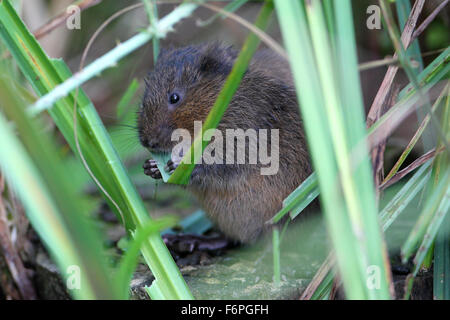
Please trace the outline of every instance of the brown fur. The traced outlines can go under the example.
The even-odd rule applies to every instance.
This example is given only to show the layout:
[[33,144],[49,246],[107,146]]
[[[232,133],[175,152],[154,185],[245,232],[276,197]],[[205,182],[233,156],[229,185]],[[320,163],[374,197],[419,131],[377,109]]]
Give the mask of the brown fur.
[[[225,129],[280,129],[279,155],[279,172],[275,175],[264,176],[260,174],[261,164],[208,165],[200,164],[195,167],[188,187],[198,198],[208,215],[227,236],[242,242],[252,241],[268,228],[265,222],[281,209],[283,199],[299,185],[311,172],[311,168],[294,89],[288,65],[285,61],[268,51],[262,50],[255,55],[240,85],[218,127],[225,138]],[[157,151],[170,152],[175,143],[171,141],[171,132],[178,128],[188,129],[193,137],[194,120],[204,121],[212,107],[233,65],[237,52],[229,47],[215,43],[208,45],[204,45],[168,50],[161,53],[155,70],[148,77],[146,91],[138,120],[138,126],[142,144]],[[182,93],[182,101],[174,108],[168,104],[168,95],[175,90]]]

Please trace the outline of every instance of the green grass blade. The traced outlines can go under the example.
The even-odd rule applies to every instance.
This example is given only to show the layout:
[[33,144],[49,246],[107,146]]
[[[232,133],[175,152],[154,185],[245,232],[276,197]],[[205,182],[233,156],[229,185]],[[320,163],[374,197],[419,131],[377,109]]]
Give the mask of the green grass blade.
[[267,222],[273,224],[279,222],[289,211],[291,219],[293,219],[299,214],[318,196],[319,192],[317,177],[316,173],[312,173],[308,178],[303,181],[301,185],[292,192],[289,196],[284,199],[283,204],[283,208],[270,220]]
[[436,300],[450,300],[450,215],[448,213],[446,218],[442,224],[436,238],[434,253],[434,260],[433,293],[433,298]]
[[[344,222],[345,209],[341,198],[336,196],[334,191],[331,187],[334,183],[337,170],[331,146],[329,129],[326,120],[321,116],[325,113],[318,75],[314,67],[315,62],[312,46],[307,27],[305,23],[306,19],[301,3],[296,1],[284,1],[280,0],[275,2],[285,45],[289,55],[297,90],[303,93],[299,96],[307,137],[315,135],[316,141],[312,144],[311,153],[315,168],[318,173],[319,184],[323,198],[333,199],[335,214]],[[344,235],[335,246],[343,248],[351,239],[347,236],[352,233],[345,224],[338,221],[338,225],[331,229],[332,237],[336,236],[338,230]],[[347,268],[355,275],[359,274],[356,264],[351,263],[345,264],[345,259],[341,259],[343,269]],[[354,293],[354,297],[364,297],[364,289],[360,288],[359,292]],[[331,212],[331,201],[325,203],[325,211]],[[358,288],[358,284],[353,285],[350,278],[350,287],[354,286]],[[302,60],[296,55],[301,52]],[[298,37],[299,41],[289,41]],[[333,178],[329,181],[325,181],[329,177]]]
[[[390,179],[397,173],[401,166],[404,162],[409,154],[412,150],[424,132],[430,120],[430,115],[426,115],[423,120],[419,127],[419,128],[397,161],[383,181],[385,183]],[[444,97],[448,92],[448,84],[439,97],[435,102],[431,109],[431,112],[435,112],[438,107],[440,106],[442,101]]]
[[436,193],[441,194],[441,189],[444,189],[445,191],[443,196],[436,199],[430,198],[430,202],[434,200],[439,202],[437,209],[432,219],[429,224],[425,234],[424,234],[422,242],[417,251],[416,255],[414,259],[415,268],[413,274],[416,275],[420,269],[429,251],[432,246],[438,232],[445,218],[449,211],[450,207],[450,170],[447,170],[446,174],[443,175],[440,184],[436,188]]
[[277,285],[279,285],[281,281],[281,270],[280,249],[280,234],[278,229],[274,227],[272,240],[273,248],[273,263],[274,283]]
[[164,300],[164,296],[162,291],[157,280],[154,280],[150,287],[146,286],[145,289],[147,293],[152,300]]
[[[440,184],[437,186],[428,200],[416,224],[405,243],[402,247],[401,252],[403,262],[406,262],[413,252],[417,249],[418,245],[429,231],[427,231],[432,221],[434,221],[439,214],[443,215],[446,211],[442,212],[446,207],[448,211],[448,200],[450,196],[449,192],[450,180],[450,172],[448,169],[441,179]],[[432,231],[437,231],[434,227]],[[437,220],[441,222],[443,220]]]
[[[421,264],[416,267],[420,268],[424,257],[431,245],[430,241],[433,241],[436,235],[439,224],[442,223],[443,218],[441,216],[446,214],[445,210],[448,210],[449,195],[450,189],[450,173],[448,153],[442,152],[435,157],[433,164],[432,176],[428,188],[428,199],[420,216],[416,224],[404,244],[401,251],[403,261],[407,261],[420,242],[422,242],[421,248],[416,255],[415,261]],[[446,135],[445,139],[448,141],[450,137],[450,112],[449,108],[450,102],[450,97],[446,98],[445,106],[442,111],[442,127]],[[442,139],[438,146],[439,149],[445,145]]]
[[430,160],[420,167],[420,168],[408,181],[396,194],[390,201],[383,209],[380,213],[380,218],[382,222],[383,230],[386,231],[395,220],[407,207],[412,200],[414,200],[417,195],[424,187],[426,183],[430,177],[430,171],[429,169],[432,161]]
[[[233,97],[234,94],[238,88],[250,62],[260,43],[260,39],[252,33],[247,38],[239,55],[236,60],[231,72],[228,77],[220,93],[219,94],[213,107],[209,113],[202,127],[202,131],[192,144],[190,149],[183,158],[180,164],[168,180],[168,183],[179,184],[186,184],[195,166],[196,160],[194,157],[201,156],[209,141],[203,141],[203,136],[204,132],[210,129],[215,129],[218,125],[221,119]],[[273,10],[273,5],[272,1],[266,1],[261,10],[255,24],[256,27],[263,30],[267,27]]]

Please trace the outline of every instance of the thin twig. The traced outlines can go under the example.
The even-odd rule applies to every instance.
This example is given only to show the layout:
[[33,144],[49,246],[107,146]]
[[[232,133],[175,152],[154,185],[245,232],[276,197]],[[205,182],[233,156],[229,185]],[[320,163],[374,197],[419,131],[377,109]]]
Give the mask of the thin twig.
[[[358,67],[359,71],[365,71],[376,68],[386,66],[395,65],[400,66],[398,65],[399,61],[398,57],[387,57],[387,58],[379,60],[369,61],[368,62],[360,63]],[[421,54],[421,57],[426,57],[444,52],[447,48],[444,48],[440,49],[427,52]],[[417,62],[415,60],[411,60],[411,63]]]
[[[382,184],[386,183],[398,170],[401,166],[411,151],[414,147],[427,126],[429,122],[430,118],[430,113],[424,118],[419,127],[399,158],[388,174],[384,180]],[[447,85],[443,90],[441,94],[434,104],[432,108],[433,113],[439,106],[449,87],[448,83]]]
[[263,42],[267,45],[282,57],[287,60],[289,60],[288,54],[286,52],[283,47],[279,45],[277,41],[276,41],[265,32],[256,27],[251,23],[247,21],[239,16],[231,12],[226,11],[219,7],[206,3],[199,3],[200,6],[204,7],[216,12],[220,13],[229,18],[240,24],[252,32],[260,38],[262,42]]
[[380,191],[383,190],[397,182],[412,171],[426,162],[437,154],[441,153],[445,148],[446,147],[442,147],[437,151],[437,153],[435,149],[433,149],[428,152],[417,159],[409,165],[404,169],[396,173],[391,179],[379,186]]
[[428,16],[416,30],[413,34],[411,41],[414,41],[428,26],[434,19],[444,7],[448,4],[450,0],[445,0]]

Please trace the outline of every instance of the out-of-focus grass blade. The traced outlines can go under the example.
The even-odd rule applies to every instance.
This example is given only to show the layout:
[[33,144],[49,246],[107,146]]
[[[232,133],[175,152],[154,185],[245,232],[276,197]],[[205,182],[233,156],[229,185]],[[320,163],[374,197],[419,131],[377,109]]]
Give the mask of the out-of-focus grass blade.
[[36,124],[32,123],[23,109],[24,101],[18,98],[19,94],[8,81],[0,79],[0,97],[2,109],[14,123],[25,145],[21,145],[0,111],[0,165],[9,182],[15,189],[26,209],[27,216],[45,244],[58,266],[64,279],[71,282],[68,278],[79,276],[79,284],[73,283],[74,287],[66,287],[73,297],[79,299],[116,299],[120,298],[118,287],[110,276],[102,246],[102,238],[95,232],[94,225],[88,219],[88,211],[74,186],[71,182],[71,172],[66,171],[59,154],[48,137],[44,136]]
[[328,299],[331,289],[335,275],[334,272],[329,272],[313,294],[311,298],[311,300],[324,300]]
[[[435,299],[445,300],[450,300],[450,214],[447,212],[439,231],[435,242],[434,257],[434,295]],[[449,170],[449,159],[448,154],[442,153],[438,155],[434,168],[433,177],[434,182],[439,178],[439,173],[444,170]],[[448,134],[450,130],[450,97],[447,96],[445,108],[442,119],[442,127]],[[446,201],[449,201],[448,196]]]
[[273,233],[272,243],[273,245],[273,253],[274,283],[278,285],[281,281],[281,270],[280,249],[280,234],[278,228],[274,228]]
[[176,219],[173,217],[167,216],[159,220],[154,221],[150,224],[142,228],[140,228],[133,234],[133,238],[125,254],[121,259],[116,279],[121,288],[120,292],[122,293],[124,299],[129,299],[129,284],[136,267],[142,244],[151,234],[156,233],[165,228],[172,226],[176,223]]
[[[291,217],[296,217],[295,213],[299,210],[292,209],[298,204],[299,209],[308,205],[302,201],[310,199],[317,191],[310,188],[311,184],[317,185],[317,177],[314,172],[310,177],[303,182],[299,187],[284,200],[283,207],[270,221],[270,223],[275,223],[282,219],[287,212],[291,212]],[[427,91],[435,85],[440,80],[446,76],[450,70],[450,65],[447,60],[450,58],[450,49],[448,49],[438,57],[423,71],[419,74],[418,78],[422,81],[421,85],[425,86],[423,91]],[[411,108],[418,99],[418,95],[415,91],[414,87],[407,86],[402,92],[404,97],[396,104],[369,129],[369,136],[375,132],[375,130],[391,120],[394,114],[407,114],[409,108]],[[396,165],[397,170],[406,158],[410,151],[414,146],[416,141],[420,136],[420,131],[411,144],[404,152]],[[386,180],[396,172],[395,168],[386,176]],[[425,121],[424,126],[429,122],[428,116]],[[404,117],[400,115],[400,119]]]
[[450,300],[450,216],[448,213],[441,226],[435,241],[434,257],[434,261],[433,292],[433,298],[436,300]]
[[[195,157],[202,155],[203,151],[207,145],[209,141],[203,141],[203,135],[205,131],[216,128],[232,99],[234,94],[238,88],[250,62],[260,43],[259,37],[251,33],[247,38],[238,57],[237,58],[231,72],[228,77],[220,93],[219,94],[213,107],[209,113],[202,127],[202,132],[195,139],[186,155],[183,158],[181,163],[169,178],[168,183],[179,184],[186,184],[195,166],[196,161]],[[255,27],[263,30],[268,26],[273,9],[273,2],[268,0],[264,4],[255,23]]]
[[[137,226],[144,226],[151,220],[143,203],[130,179],[113,146],[110,138],[92,103],[81,88],[78,94],[77,105],[78,117],[78,138],[83,155],[96,178],[119,207],[124,218],[127,230],[132,230]],[[7,0],[2,0],[0,4],[0,34],[23,73],[37,93],[41,96],[49,92],[59,84],[72,76],[66,65],[60,60],[50,60],[25,26]],[[175,299],[179,298],[190,299],[192,296],[170,254],[159,235],[153,233],[144,244],[142,248],[143,256],[156,278],[160,280],[161,288],[167,298]],[[75,104],[74,95],[72,94],[56,102],[55,106],[48,111],[76,155],[78,153],[74,138],[73,109]],[[110,206],[117,212],[115,206]]]
[[[434,85],[444,77],[448,77],[449,70],[448,68],[450,60],[450,47],[449,47],[437,57],[417,76],[418,82],[419,80],[421,87],[424,83]],[[412,94],[416,91],[414,85],[411,83],[401,90],[398,96],[399,101]],[[443,68],[447,72],[439,73]]]
[[[408,206],[408,205],[424,187],[427,182],[430,178],[430,167],[432,160],[430,160],[419,168],[418,170],[410,179],[389,202],[380,213],[380,218],[383,231],[386,231],[399,216]],[[318,281],[322,278],[320,284],[311,296],[312,300],[322,299],[326,297],[331,289],[334,276],[334,272],[331,271],[325,274],[317,274],[312,281]],[[321,268],[325,268],[325,266],[330,261],[326,261]]]
[[[443,173],[440,183],[436,188],[435,192],[439,195],[443,194],[442,196],[434,197],[429,198],[429,201],[434,201],[438,202],[438,206],[436,211],[428,227],[424,236],[421,244],[418,250],[414,259],[415,268],[413,274],[416,275],[420,269],[425,258],[436,237],[437,233],[445,218],[448,213],[450,206],[450,169],[444,175]],[[442,189],[444,192],[440,193]],[[429,208],[428,206],[425,208]]]
[[[351,145],[354,137],[362,138],[363,131],[355,130],[356,134],[347,140],[343,122],[340,118],[345,117],[341,110],[335,109],[341,106],[339,90],[336,86],[333,62],[334,57],[331,53],[322,10],[319,1],[307,1],[306,5],[310,22],[309,27],[305,24],[306,18],[302,6],[303,2],[279,0],[275,2],[283,36],[290,60],[299,97],[302,114],[315,168],[317,173],[328,227],[336,252],[339,267],[348,299],[389,296],[384,264],[381,254],[383,251],[379,235],[374,204],[367,203],[366,208],[372,208],[366,217],[361,217],[358,202],[367,200],[356,194],[354,186],[355,181],[348,169],[348,149]],[[376,293],[369,291],[366,285],[366,267],[369,260],[381,268],[383,288]],[[371,257],[366,250],[367,241],[355,240],[355,230],[359,238],[362,233],[368,235],[369,241],[377,244],[373,248],[376,253]],[[350,2],[342,1],[338,6],[344,8],[338,13],[352,22]],[[347,63],[350,73],[358,71],[353,53]],[[340,49],[349,52],[355,44],[351,43]],[[356,90],[358,96],[352,96],[357,100],[360,95],[359,81]],[[339,183],[343,183],[345,200],[342,196]],[[367,218],[372,222],[371,227],[364,223]],[[371,180],[364,182],[374,189]],[[355,40],[346,33],[345,39]],[[301,52],[302,60],[297,57]],[[316,61],[321,61],[320,65],[316,65]],[[361,117],[361,126],[365,123]],[[351,215],[346,215],[348,209]],[[372,260],[378,254],[378,259]],[[355,63],[355,70],[351,69]],[[362,109],[355,113],[360,114]],[[309,35],[310,29],[312,40]]]
[[117,118],[120,119],[126,114],[127,110],[129,107],[139,88],[139,83],[135,77],[130,84],[126,91],[121,98],[117,106]]
[[[445,215],[446,211],[444,209],[448,207],[450,196],[449,192],[450,190],[450,171],[447,169],[440,180],[440,184],[435,189],[428,200],[416,224],[402,248],[401,250],[403,263],[404,261],[405,263],[417,247],[419,243],[426,235],[430,236],[430,231],[437,231],[435,227],[442,219],[436,218],[440,215]],[[437,221],[433,228],[428,229],[432,221]]]
[[151,285],[150,287],[146,286],[145,289],[147,293],[152,300],[164,300],[164,296],[159,285],[157,280],[155,279]]
[[[350,80],[344,79],[351,84],[343,87],[337,84],[340,70],[336,70],[334,62],[335,56],[330,48],[324,14],[319,1],[309,1],[305,2],[309,25],[306,25],[305,9],[302,5],[303,1],[287,1],[277,0],[275,2],[283,36],[293,70],[295,83],[298,90],[301,110],[315,168],[317,172],[322,201],[329,231],[336,252],[339,268],[348,299],[377,298],[389,298],[386,267],[384,261],[384,250],[377,219],[373,187],[367,155],[364,160],[354,169],[350,169],[349,149],[365,136],[363,117],[359,118],[363,111],[356,109],[362,105],[361,101],[352,102],[345,112],[341,107],[348,99],[359,100],[361,96],[358,76],[352,20],[350,1],[340,1],[339,6],[335,6],[336,25],[342,28],[337,30],[337,35],[345,30],[345,37],[337,36],[337,56],[339,60],[343,52],[349,54],[344,61],[346,75],[350,73]],[[367,268],[369,264],[379,266],[382,280],[381,290],[369,290],[366,284]],[[353,120],[350,132],[346,130],[345,122],[351,122],[347,118],[352,113]],[[359,172],[358,179],[353,175],[355,169]],[[362,122],[355,126],[355,119]]]
[[[384,184],[397,173],[401,166],[404,162],[409,154],[412,150],[424,132],[430,120],[430,115],[426,115],[423,120],[419,127],[419,128],[405,149],[402,153],[398,160],[383,181]],[[431,109],[431,112],[435,113],[435,111],[440,105],[445,95],[448,94],[448,84],[439,97],[435,102]]]
[[[413,261],[414,265],[414,269],[412,273],[408,278],[408,285],[403,298],[409,299],[415,277],[421,268],[425,268],[430,267],[434,250],[433,245],[439,230],[445,219],[450,207],[450,176],[449,157],[447,152],[441,152],[434,158],[431,178],[428,184],[428,198],[422,213],[405,243],[402,249],[403,261],[406,261],[411,253],[415,249],[416,243],[422,242],[417,250]],[[441,126],[445,136],[441,138],[438,144],[438,148],[444,147],[444,139],[449,141],[450,137],[450,98],[448,95],[446,101],[441,117]],[[421,232],[426,232],[423,236]]]
[[432,160],[430,160],[419,168],[419,169],[408,181],[396,194],[390,201],[383,209],[380,213],[380,218],[382,222],[383,230],[386,231],[395,220],[406,208],[409,204],[424,187],[426,183],[430,177],[430,167]]
[[[438,215],[446,215],[445,208],[448,210],[450,186],[450,173],[448,153],[444,152],[436,156],[433,163],[432,178],[428,187],[428,199],[424,208],[415,226],[403,246],[401,251],[403,261],[407,261],[417,246],[419,242],[423,242],[416,256],[415,261],[422,263],[421,259],[428,251],[430,245],[429,241],[433,241],[439,226],[443,218]],[[442,111],[442,128],[446,135],[445,139],[449,140],[450,136],[450,112],[449,108],[450,102],[450,97],[447,97],[445,105]],[[441,141],[438,147],[441,147],[445,144]]]

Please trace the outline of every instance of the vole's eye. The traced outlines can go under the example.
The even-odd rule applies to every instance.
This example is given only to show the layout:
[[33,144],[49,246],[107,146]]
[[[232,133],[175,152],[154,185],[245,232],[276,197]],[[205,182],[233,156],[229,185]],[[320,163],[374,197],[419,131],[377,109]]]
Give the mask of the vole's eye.
[[179,94],[177,93],[172,93],[169,97],[169,103],[171,104],[175,104],[179,102],[181,98]]

